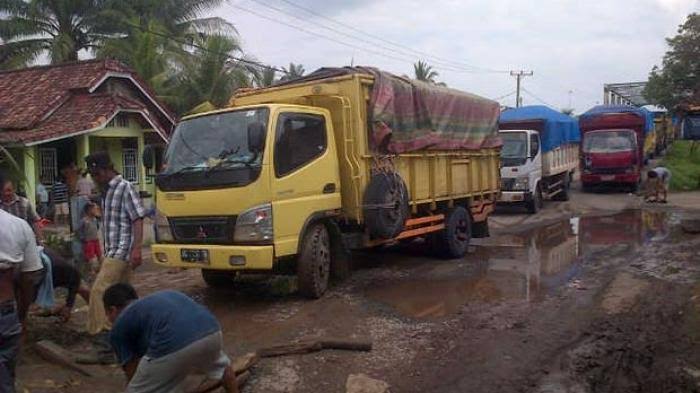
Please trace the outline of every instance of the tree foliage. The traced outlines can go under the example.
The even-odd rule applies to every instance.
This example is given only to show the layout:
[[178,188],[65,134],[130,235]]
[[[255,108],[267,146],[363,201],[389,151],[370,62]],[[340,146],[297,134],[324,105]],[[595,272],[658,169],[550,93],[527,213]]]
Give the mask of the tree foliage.
[[649,76],[649,80],[644,92],[645,97],[652,103],[672,110],[681,104],[700,99],[700,14],[694,13],[689,15],[686,21],[679,27],[677,35],[671,38],[667,38],[668,50],[664,56],[661,67],[654,66]]
[[299,78],[305,75],[305,71],[304,66],[300,64],[290,63],[289,67],[283,68],[286,74],[279,79],[282,81],[287,81]]
[[1,0],[0,5],[0,38],[3,42],[0,46],[0,68],[9,69],[27,66],[43,55],[47,55],[53,64],[78,60],[79,51],[93,48],[103,35],[110,31],[110,25],[101,17],[107,6],[108,0]]
[[427,62],[420,60],[416,63],[414,63],[414,75],[415,79],[429,83],[436,84],[437,82],[436,78],[439,76],[439,73],[432,68]]

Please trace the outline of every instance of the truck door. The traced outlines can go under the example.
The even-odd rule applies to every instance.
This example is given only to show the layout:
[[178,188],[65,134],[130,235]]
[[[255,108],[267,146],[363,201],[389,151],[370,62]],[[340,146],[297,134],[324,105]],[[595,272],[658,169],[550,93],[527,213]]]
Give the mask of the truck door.
[[327,211],[340,208],[340,185],[338,163],[332,131],[332,122],[323,112],[283,112],[278,113],[274,141],[273,168],[274,176],[272,181],[274,241],[276,256],[280,256],[296,254],[300,233],[308,218],[317,213],[322,214]]
[[536,188],[537,182],[541,179],[542,175],[542,154],[540,154],[540,139],[538,133],[530,133],[529,149],[530,147],[529,156],[531,159],[531,163],[528,167],[530,168],[530,176],[529,180],[531,191],[534,192]]

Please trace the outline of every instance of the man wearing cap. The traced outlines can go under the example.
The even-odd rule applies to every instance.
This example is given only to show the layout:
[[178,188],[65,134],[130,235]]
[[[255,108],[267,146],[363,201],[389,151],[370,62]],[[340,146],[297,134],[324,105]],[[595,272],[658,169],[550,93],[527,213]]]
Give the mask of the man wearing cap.
[[115,170],[107,152],[98,152],[90,155],[85,158],[88,170],[93,180],[100,186],[102,193],[102,223],[104,243],[104,259],[91,290],[88,314],[87,328],[89,333],[95,335],[110,329],[110,324],[106,317],[102,300],[105,290],[113,284],[129,282],[132,270],[136,268],[142,263],[141,252],[142,247],[143,219],[145,212],[135,188],[119,174]]

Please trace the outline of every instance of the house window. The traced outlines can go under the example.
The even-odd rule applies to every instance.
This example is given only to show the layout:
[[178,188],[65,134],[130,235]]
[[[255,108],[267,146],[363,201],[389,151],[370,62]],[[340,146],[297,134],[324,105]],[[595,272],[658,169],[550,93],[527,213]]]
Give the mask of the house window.
[[58,173],[57,168],[57,152],[55,148],[42,148],[38,149],[39,157],[39,181],[43,184],[51,185],[55,183]]
[[124,148],[122,154],[123,178],[130,182],[135,183],[139,183],[139,171],[137,163],[137,149],[129,148]]
[[128,128],[129,126],[129,119],[128,115],[121,113],[119,114],[118,114],[108,123],[106,127],[111,127]]

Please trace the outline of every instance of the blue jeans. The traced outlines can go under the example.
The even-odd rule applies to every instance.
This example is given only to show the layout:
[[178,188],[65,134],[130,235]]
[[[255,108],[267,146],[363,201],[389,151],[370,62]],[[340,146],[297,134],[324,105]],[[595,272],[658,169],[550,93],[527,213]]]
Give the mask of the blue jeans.
[[21,335],[21,326],[14,301],[0,303],[0,393],[14,393],[15,368],[19,347]]

